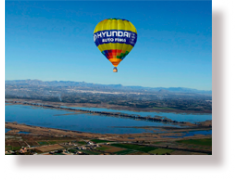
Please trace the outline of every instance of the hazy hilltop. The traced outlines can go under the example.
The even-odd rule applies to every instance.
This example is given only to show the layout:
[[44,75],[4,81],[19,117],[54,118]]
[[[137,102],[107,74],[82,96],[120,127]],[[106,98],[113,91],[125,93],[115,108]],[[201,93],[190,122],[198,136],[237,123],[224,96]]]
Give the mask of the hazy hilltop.
[[213,91],[200,90],[188,88],[178,87],[171,87],[167,88],[161,87],[152,88],[152,87],[132,86],[124,86],[120,84],[111,84],[107,85],[103,84],[88,83],[84,82],[66,81],[50,81],[32,80],[6,80],[6,85],[13,85],[20,86],[18,85],[37,86],[46,86],[65,87],[79,87],[91,89],[106,90],[115,90],[134,91],[151,91],[163,93],[173,92],[178,93],[203,94],[210,95],[211,95]]

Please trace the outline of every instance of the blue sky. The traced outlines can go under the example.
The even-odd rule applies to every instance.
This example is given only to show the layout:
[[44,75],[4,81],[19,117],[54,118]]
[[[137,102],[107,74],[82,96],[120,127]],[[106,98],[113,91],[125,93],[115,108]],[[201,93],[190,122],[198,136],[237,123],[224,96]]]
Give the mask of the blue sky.
[[[75,1],[69,2],[59,1],[47,2],[49,1],[35,2],[7,2],[5,12],[5,68],[6,80],[27,79],[54,80],[61,80],[82,81],[94,83],[107,84],[138,85],[152,87],[185,87],[203,90],[212,90],[212,8],[211,1],[205,2],[176,1],[168,2],[164,1],[152,2],[93,2]],[[107,18],[121,18],[129,20],[133,23],[137,30],[138,34],[138,39],[136,45],[127,57],[122,61],[118,67],[119,73],[112,73],[113,66],[100,52],[93,42],[93,31],[98,22]]]

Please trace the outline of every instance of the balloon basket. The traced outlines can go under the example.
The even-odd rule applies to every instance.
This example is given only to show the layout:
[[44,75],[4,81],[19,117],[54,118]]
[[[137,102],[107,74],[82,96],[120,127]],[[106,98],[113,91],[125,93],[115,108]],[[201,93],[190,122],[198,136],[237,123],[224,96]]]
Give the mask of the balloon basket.
[[115,73],[119,72],[118,71],[118,70],[115,66],[113,69],[114,74]]

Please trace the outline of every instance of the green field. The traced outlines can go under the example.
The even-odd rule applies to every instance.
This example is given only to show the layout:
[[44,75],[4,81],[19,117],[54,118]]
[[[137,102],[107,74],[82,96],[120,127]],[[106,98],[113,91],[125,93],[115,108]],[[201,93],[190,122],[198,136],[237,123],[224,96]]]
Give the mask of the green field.
[[47,145],[49,144],[45,141],[44,141],[37,142],[41,145]]
[[209,139],[196,139],[182,140],[177,141],[175,142],[187,144],[201,145],[208,146],[212,146],[212,138],[207,138]]
[[91,139],[93,140],[89,140],[95,143],[99,143],[112,142],[112,141],[105,140],[95,139]]
[[5,150],[8,150],[6,151],[11,150],[12,147],[10,146],[5,146]]
[[72,153],[76,153],[77,151],[77,149],[69,149],[68,151]]
[[155,147],[145,146],[143,146],[132,144],[112,144],[112,146],[113,146],[129,149],[136,150],[144,152],[148,153],[146,152],[152,151],[159,148]]
[[148,152],[152,154],[156,154],[160,155],[168,153],[171,154],[171,152],[175,151],[171,149],[158,148],[160,149],[155,149],[155,150]]
[[13,145],[11,150],[20,150],[21,148],[21,146],[15,147]]
[[85,141],[78,141],[77,143],[82,145],[87,144]]
[[152,144],[157,144],[166,143],[162,141],[161,141],[159,142],[155,142]]
[[21,148],[21,146],[6,146],[5,149],[8,150],[20,150]]
[[101,153],[93,151],[85,150],[80,150],[83,152],[90,155],[97,155],[101,154]]
[[131,149],[127,149],[127,150],[120,151],[113,153],[116,155],[124,155],[136,152],[136,151]]
[[56,144],[58,142],[54,141],[48,141],[49,144]]

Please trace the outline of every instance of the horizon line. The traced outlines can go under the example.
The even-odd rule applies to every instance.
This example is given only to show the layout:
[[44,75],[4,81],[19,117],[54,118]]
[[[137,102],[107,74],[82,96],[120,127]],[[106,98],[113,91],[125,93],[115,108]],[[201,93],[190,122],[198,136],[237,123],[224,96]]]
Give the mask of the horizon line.
[[137,85],[130,85],[114,84],[104,84],[96,83],[81,81],[65,80],[50,80],[46,81],[38,79],[24,79],[16,80],[18,79],[12,80],[6,80],[5,78],[5,81],[17,81],[32,80],[32,81],[35,80],[45,82],[51,82],[55,81],[59,82],[61,81],[65,82],[63,81],[67,82],[65,81],[77,82],[81,82],[94,84],[107,85],[119,85],[127,87],[132,86],[138,87],[151,88],[183,88],[195,90],[202,91],[212,91],[212,89],[210,90],[205,90],[192,88],[186,87],[158,87],[160,86],[156,87],[152,87]]

